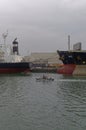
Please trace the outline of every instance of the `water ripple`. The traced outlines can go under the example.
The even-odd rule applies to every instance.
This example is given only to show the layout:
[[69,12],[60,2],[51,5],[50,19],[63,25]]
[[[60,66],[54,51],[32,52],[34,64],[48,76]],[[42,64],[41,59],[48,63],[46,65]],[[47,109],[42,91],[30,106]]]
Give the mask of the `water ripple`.
[[63,75],[52,74],[50,75],[56,79],[52,82],[36,82],[35,78],[44,75],[42,74],[36,74],[36,73],[29,76],[6,76],[0,77],[0,129],[7,130],[35,130],[35,129],[40,130],[78,130],[84,130],[86,127],[86,87],[85,82],[86,82],[85,78],[68,77],[62,76]]

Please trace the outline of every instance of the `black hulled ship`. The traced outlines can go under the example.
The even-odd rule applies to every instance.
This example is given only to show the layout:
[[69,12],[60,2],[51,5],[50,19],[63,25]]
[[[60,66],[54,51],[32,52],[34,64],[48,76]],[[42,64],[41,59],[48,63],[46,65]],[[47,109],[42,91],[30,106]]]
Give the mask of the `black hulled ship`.
[[57,72],[61,74],[65,74],[80,75],[86,75],[86,51],[82,50],[81,49],[81,43],[78,43],[74,45],[73,50],[61,51],[57,51],[57,52],[59,55],[59,59],[63,62],[63,66],[58,69]]

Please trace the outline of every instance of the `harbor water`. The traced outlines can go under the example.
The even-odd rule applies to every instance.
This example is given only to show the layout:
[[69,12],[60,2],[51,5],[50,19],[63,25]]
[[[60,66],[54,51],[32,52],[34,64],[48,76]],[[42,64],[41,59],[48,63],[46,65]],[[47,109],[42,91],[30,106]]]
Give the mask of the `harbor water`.
[[55,74],[50,74],[50,76],[54,78],[54,81],[36,81],[36,77],[40,77],[44,74],[42,73],[34,73],[29,76],[0,76],[0,130],[85,130],[86,128],[86,77],[80,77],[66,76]]

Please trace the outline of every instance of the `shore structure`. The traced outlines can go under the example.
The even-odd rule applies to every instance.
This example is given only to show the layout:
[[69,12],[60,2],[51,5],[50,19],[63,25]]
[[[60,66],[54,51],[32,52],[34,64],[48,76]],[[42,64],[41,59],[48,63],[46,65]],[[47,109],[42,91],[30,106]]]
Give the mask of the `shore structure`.
[[25,59],[25,61],[30,61],[32,63],[31,66],[31,71],[34,72],[40,72],[38,73],[43,72],[47,72],[56,73],[57,71],[57,69],[60,64],[61,63],[63,63],[59,60],[58,56],[59,57],[56,52],[33,52],[35,53],[31,53],[30,56],[26,56]]

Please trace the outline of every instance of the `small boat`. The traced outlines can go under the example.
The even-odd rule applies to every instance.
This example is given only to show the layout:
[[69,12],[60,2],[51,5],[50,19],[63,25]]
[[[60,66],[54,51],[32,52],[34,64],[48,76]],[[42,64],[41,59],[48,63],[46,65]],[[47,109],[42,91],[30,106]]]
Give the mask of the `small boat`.
[[36,78],[36,81],[54,81],[54,78],[45,76],[43,74],[43,77],[40,77]]

